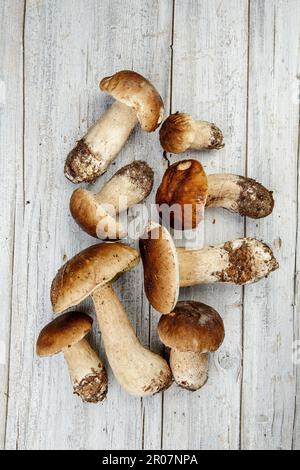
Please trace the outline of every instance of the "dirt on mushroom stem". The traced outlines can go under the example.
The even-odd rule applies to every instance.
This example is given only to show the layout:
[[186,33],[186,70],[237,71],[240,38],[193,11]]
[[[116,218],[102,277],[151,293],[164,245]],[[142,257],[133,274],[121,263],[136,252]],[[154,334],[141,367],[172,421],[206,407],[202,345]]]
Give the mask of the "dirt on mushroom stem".
[[103,401],[107,394],[107,373],[104,367],[99,363],[100,372],[98,372],[94,369],[92,369],[92,373],[86,376],[78,383],[73,385],[74,394],[78,395],[84,402],[91,403],[97,403]]

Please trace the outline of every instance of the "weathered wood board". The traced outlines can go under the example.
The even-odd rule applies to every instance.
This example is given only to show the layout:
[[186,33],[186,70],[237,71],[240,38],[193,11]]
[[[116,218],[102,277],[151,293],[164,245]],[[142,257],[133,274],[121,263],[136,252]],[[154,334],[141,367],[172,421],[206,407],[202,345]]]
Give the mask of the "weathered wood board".
[[[300,5],[298,0],[78,0],[0,0],[0,198],[1,303],[0,328],[0,449],[300,449],[299,364],[292,360],[294,343],[300,340],[299,301],[299,127]],[[248,221],[221,210],[206,210],[205,240],[208,245],[243,236],[254,236],[269,243],[279,259],[280,269],[267,279],[248,287],[213,286],[185,289],[180,296],[184,299],[198,299],[215,307],[224,317],[227,335],[224,345],[210,360],[210,381],[200,392],[185,392],[174,385],[165,393],[143,400],[130,397],[119,387],[109,369],[109,393],[107,401],[101,405],[84,405],[72,393],[67,370],[62,357],[38,359],[35,354],[35,341],[41,327],[51,319],[49,288],[55,272],[65,260],[95,241],[79,229],[69,215],[69,199],[74,186],[63,177],[65,155],[112,101],[98,89],[99,78],[125,68],[139,71],[153,81],[164,99],[167,111],[187,111],[195,117],[215,122],[224,132],[226,147],[221,151],[182,154],[181,158],[167,155],[170,162],[189,156],[200,160],[208,173],[225,172],[244,174],[255,178],[275,191],[276,206],[273,215],[264,220]],[[156,351],[164,352],[155,332],[159,315],[149,305],[143,293],[142,270],[141,266],[118,281],[116,288],[143,344]],[[167,165],[156,133],[149,135],[136,128],[117,160],[93,187],[97,189],[119,168],[134,159],[145,159],[154,168],[156,188]],[[106,361],[96,322],[91,340]],[[93,314],[91,303],[87,301],[79,308]],[[154,200],[154,190],[148,203]]]

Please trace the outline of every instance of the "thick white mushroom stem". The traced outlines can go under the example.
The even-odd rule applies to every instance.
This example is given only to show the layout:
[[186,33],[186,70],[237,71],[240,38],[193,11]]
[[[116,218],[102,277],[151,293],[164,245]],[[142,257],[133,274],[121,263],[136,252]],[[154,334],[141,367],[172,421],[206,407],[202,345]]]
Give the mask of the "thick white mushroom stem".
[[237,175],[229,174],[213,174],[208,176],[208,195],[206,203],[206,207],[221,207],[230,211],[238,213],[243,216],[247,216],[255,219],[268,216],[273,210],[274,206],[274,201],[272,192],[253,179]]
[[190,148],[195,149],[220,149],[224,147],[223,139],[223,135],[219,128],[214,124],[210,122],[204,121],[193,121],[193,128],[194,130],[193,139],[190,145]]
[[67,363],[71,380],[75,394],[79,395],[84,402],[96,403],[105,399],[107,392],[107,376],[105,368],[98,355],[90,345],[87,340],[83,339],[81,341],[69,347],[63,349],[63,353]]
[[116,378],[123,388],[131,395],[142,397],[148,396],[164,390],[170,386],[172,379],[172,375],[169,367],[166,361],[158,355],[148,350],[142,346],[137,338],[126,313],[123,307],[110,284],[105,285],[107,286],[95,290],[92,296],[108,360]]
[[193,391],[197,390],[204,386],[208,379],[209,356],[207,353],[193,352],[185,352],[175,349],[171,349],[169,359],[172,372],[175,382],[181,387]]
[[223,244],[212,247],[206,247],[199,250],[180,248],[177,249],[180,271],[180,286],[182,287],[220,282],[241,285],[256,282],[278,268],[278,263],[273,254],[272,250],[264,243],[252,238],[243,238],[232,241],[229,241]]
[[105,172],[110,163],[114,160],[126,142],[130,134],[137,122],[136,112],[126,105],[116,100],[112,105],[88,131],[86,135],[81,139],[73,150],[68,155],[65,165],[65,176],[74,183],[87,182],[92,181]]

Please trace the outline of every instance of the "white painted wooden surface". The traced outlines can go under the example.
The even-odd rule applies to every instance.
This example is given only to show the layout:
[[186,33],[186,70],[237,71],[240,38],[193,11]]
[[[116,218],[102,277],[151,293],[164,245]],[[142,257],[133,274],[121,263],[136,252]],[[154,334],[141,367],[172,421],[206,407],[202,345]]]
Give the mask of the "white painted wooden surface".
[[[300,448],[299,367],[292,362],[293,341],[300,340],[299,321],[299,228],[299,147],[300,2],[295,0],[73,0],[0,0],[0,201],[1,297],[0,336],[0,447],[10,449],[137,449],[283,449]],[[189,112],[197,117],[214,121],[224,130],[226,148],[218,152],[186,154],[201,160],[208,172],[234,172],[255,177],[274,190],[276,205],[273,215],[265,220],[244,222],[235,215],[216,210],[207,211],[205,238],[207,243],[217,243],[246,234],[262,238],[273,246],[280,263],[280,269],[266,280],[247,288],[217,286],[186,289],[181,297],[203,300],[219,310],[225,321],[227,337],[222,349],[211,359],[210,380],[204,389],[192,394],[174,386],[163,394],[142,400],[126,396],[109,373],[110,388],[107,401],[101,406],[84,405],[73,395],[62,357],[40,360],[35,355],[35,340],[40,329],[51,317],[49,289],[53,275],[64,260],[95,241],[75,226],[68,213],[68,201],[74,186],[63,177],[63,164],[67,152],[111,101],[97,89],[99,78],[122,68],[131,68],[144,74],[154,82],[164,98],[167,110]],[[143,343],[163,352],[155,331],[158,316],[149,306],[143,294],[142,272],[141,267],[118,282],[117,289]],[[124,164],[134,159],[145,159],[156,169],[156,187],[166,166],[156,133],[147,136],[137,128],[116,162],[94,187],[99,186]],[[91,339],[105,356],[96,325]],[[82,309],[92,314],[91,303],[85,302]],[[171,162],[179,159],[168,155]]]

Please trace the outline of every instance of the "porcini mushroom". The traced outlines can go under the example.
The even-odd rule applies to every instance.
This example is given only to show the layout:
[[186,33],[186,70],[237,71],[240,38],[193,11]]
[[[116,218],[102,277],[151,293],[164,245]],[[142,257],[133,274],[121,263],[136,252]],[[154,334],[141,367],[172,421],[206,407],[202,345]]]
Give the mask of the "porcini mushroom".
[[193,249],[177,248],[177,252],[179,260],[180,282],[181,287],[191,286],[201,284],[209,284],[218,282],[243,285],[253,283],[265,277],[278,268],[278,263],[273,254],[271,248],[264,243],[253,238],[248,237],[234,240],[219,245],[206,247],[198,250]]
[[59,270],[53,282],[51,290],[51,298],[54,312],[58,313],[80,302],[91,295],[95,306],[96,313],[103,339],[107,357],[116,378],[129,394],[142,397],[148,396],[163,390],[170,385],[172,377],[170,369],[166,361],[158,355],[144,348],[137,338],[131,324],[123,307],[111,286],[112,282],[124,272],[130,270],[139,263],[139,253],[135,249],[120,243],[103,243],[88,248],[75,256]]
[[272,193],[261,184],[257,182],[253,179],[237,175],[229,174],[213,174],[208,176],[208,194],[206,203],[206,207],[221,207],[233,212],[239,213],[241,216],[245,216],[256,219],[265,217],[272,213],[274,206],[274,201]]
[[224,147],[223,139],[223,135],[220,129],[215,124],[205,121],[195,121],[188,113],[176,113],[170,115],[163,123],[160,130],[160,143],[165,151],[176,154],[183,152],[189,149],[196,149],[200,150],[207,149],[220,149]]
[[[274,208],[274,201],[272,193],[261,184],[250,178],[231,174],[214,174],[206,176],[202,166],[198,161],[191,159],[175,162],[166,170],[156,195],[156,201],[161,219],[168,225],[167,217],[171,214],[170,227],[178,229],[186,229],[195,228],[203,218],[204,207],[221,207],[241,215],[257,219],[268,216]],[[168,212],[168,207],[173,210]]]
[[179,292],[179,269],[178,258],[174,242],[170,234],[166,228],[158,224],[151,222],[147,228],[142,238],[140,239],[139,244],[144,271],[144,287],[146,295],[150,303],[155,309],[161,313],[166,314],[170,313],[177,303]]
[[151,305],[162,314],[169,314],[175,306],[178,298],[179,287],[186,287],[200,284],[217,283],[217,282],[242,285],[255,282],[265,277],[278,268],[278,263],[273,254],[272,250],[264,243],[253,238],[243,238],[231,241],[215,246],[206,247],[201,249],[176,248],[171,236],[165,227],[151,223],[139,242],[144,271],[144,285],[146,295]]
[[119,239],[127,236],[127,232],[126,227],[123,227],[119,217],[116,217],[119,213],[131,207],[145,199],[151,192],[153,184],[153,171],[144,161],[135,161],[130,164],[120,169],[104,186],[97,194],[82,188],[77,189],[72,194],[70,202],[70,210],[73,217],[79,226],[90,235],[97,238],[106,239]]
[[178,230],[187,230],[196,228],[203,219],[208,190],[207,176],[200,162],[193,160],[184,160],[172,164],[165,172],[161,183],[156,194],[156,202],[160,217],[166,226],[170,226]]
[[162,99],[157,91],[151,83],[141,75],[133,71],[124,70],[101,80],[100,89],[107,92],[116,100],[113,104],[78,143],[68,156],[65,165],[65,176],[74,183],[87,182],[92,181],[105,172],[108,166],[115,158],[126,142],[131,132],[138,121],[145,132],[152,132],[157,128],[163,119],[164,107]]
[[107,376],[105,368],[98,355],[84,337],[90,330],[92,326],[92,319],[86,314],[79,312],[69,312],[60,316],[43,328],[39,335],[36,346],[37,354],[42,357],[49,356],[62,352],[67,363],[74,393],[81,397],[83,402],[96,403],[105,399],[107,392]]
[[208,353],[216,351],[221,345],[225,337],[225,333],[223,321],[219,314],[211,307],[202,303],[194,301],[180,301],[169,315],[162,315],[158,324],[158,333],[161,340],[165,346],[171,348],[170,355],[170,366],[175,380],[178,385],[189,390],[195,391],[203,386],[208,381]]

